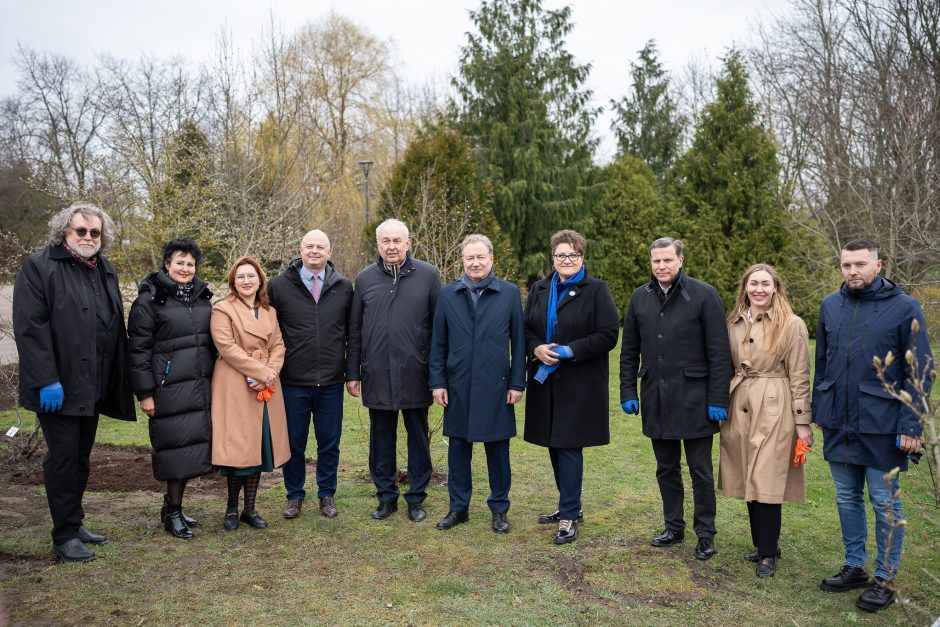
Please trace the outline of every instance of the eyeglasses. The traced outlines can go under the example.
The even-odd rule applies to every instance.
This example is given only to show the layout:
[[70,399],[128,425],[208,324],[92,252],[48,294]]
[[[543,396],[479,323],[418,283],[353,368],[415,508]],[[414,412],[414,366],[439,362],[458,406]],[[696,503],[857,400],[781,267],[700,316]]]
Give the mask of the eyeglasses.
[[102,236],[102,231],[98,229],[88,229],[84,227],[74,228],[75,227],[70,227],[80,238],[84,238],[89,234],[92,239],[98,239]]
[[574,262],[578,260],[582,257],[582,253],[573,252],[571,253],[557,253],[553,255],[554,259],[559,262],[563,262],[567,260]]

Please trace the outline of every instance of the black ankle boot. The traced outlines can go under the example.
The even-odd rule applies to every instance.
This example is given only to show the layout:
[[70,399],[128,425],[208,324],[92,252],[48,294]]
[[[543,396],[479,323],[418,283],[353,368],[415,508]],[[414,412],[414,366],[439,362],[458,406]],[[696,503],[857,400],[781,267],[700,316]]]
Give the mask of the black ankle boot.
[[[163,500],[163,504],[161,508],[160,518],[161,522],[165,522],[168,506],[169,508],[169,495],[164,493]],[[198,525],[198,520],[190,517],[181,511],[182,518],[188,527],[194,527]]]
[[177,538],[186,539],[192,539],[194,535],[190,528],[186,524],[183,519],[181,508],[178,506],[168,505],[164,522],[164,526],[167,532]]

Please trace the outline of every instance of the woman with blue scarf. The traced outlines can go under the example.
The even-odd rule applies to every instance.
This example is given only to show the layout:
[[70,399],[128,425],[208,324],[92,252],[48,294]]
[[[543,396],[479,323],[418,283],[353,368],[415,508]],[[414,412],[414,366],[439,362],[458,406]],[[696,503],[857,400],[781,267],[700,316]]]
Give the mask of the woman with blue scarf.
[[529,358],[524,440],[548,448],[559,497],[558,510],[539,516],[538,523],[559,525],[553,541],[557,544],[573,542],[578,537],[578,524],[583,522],[581,499],[584,447],[609,444],[609,353],[617,343],[619,327],[618,313],[609,289],[604,281],[589,277],[583,263],[586,246],[585,238],[573,230],[563,230],[553,235],[550,241],[554,271],[549,276],[534,283],[530,288],[525,311],[526,347]]

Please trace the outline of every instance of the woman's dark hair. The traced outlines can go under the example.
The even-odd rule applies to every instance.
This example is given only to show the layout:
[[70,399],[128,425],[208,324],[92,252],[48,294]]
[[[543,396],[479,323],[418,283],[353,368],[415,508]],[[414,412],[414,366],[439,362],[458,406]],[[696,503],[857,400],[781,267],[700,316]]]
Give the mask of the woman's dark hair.
[[186,237],[179,237],[171,240],[165,245],[163,255],[163,264],[164,268],[176,252],[190,255],[194,258],[197,269],[199,268],[201,261],[202,251],[192,238]]

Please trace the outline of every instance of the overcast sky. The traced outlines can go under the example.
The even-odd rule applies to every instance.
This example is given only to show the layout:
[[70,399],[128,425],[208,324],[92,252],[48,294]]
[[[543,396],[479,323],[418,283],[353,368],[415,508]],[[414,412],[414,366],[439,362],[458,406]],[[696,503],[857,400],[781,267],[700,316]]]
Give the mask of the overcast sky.
[[[0,5],[0,98],[14,93],[17,74],[13,59],[17,45],[63,54],[90,66],[99,52],[133,60],[144,54],[162,58],[180,56],[198,64],[207,60],[221,30],[229,30],[237,47],[250,51],[273,12],[274,19],[288,31],[333,11],[350,18],[376,37],[394,42],[402,75],[411,82],[443,81],[455,71],[458,53],[472,27],[468,12],[480,3],[466,0],[348,0],[343,3],[327,0],[164,0],[156,3],[133,0],[1,0]],[[594,91],[595,104],[606,105],[610,99],[623,97],[629,85],[629,64],[648,39],[656,39],[664,66],[680,76],[692,59],[714,66],[728,47],[752,42],[755,24],[787,9],[787,0],[572,0],[568,2],[544,0],[543,6],[549,9],[571,4],[574,28],[568,40],[568,48],[580,63],[591,63],[593,67],[587,86]],[[607,117],[597,122],[594,132],[603,140],[597,156],[605,162],[613,151]]]

